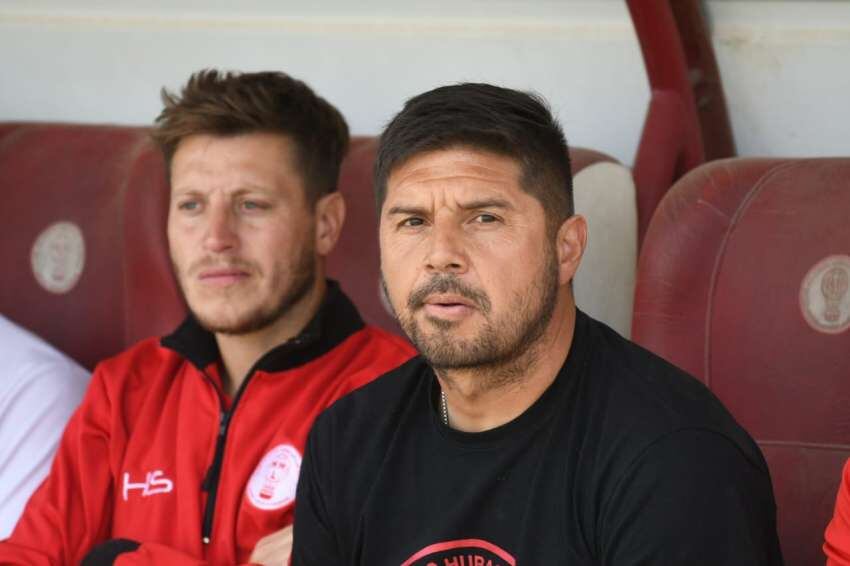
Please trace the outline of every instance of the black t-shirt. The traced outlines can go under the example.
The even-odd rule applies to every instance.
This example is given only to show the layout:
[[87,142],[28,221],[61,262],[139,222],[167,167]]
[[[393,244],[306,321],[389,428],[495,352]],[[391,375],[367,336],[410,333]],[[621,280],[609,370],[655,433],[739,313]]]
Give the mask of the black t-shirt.
[[437,381],[430,367],[418,357],[336,403],[317,420],[308,442],[297,494],[293,563],[297,566],[365,565],[444,566],[687,564],[781,564],[772,487],[765,461],[754,442],[703,384],[578,311],[571,350],[555,381],[526,412],[503,426],[480,433],[463,433],[442,425],[437,409]]

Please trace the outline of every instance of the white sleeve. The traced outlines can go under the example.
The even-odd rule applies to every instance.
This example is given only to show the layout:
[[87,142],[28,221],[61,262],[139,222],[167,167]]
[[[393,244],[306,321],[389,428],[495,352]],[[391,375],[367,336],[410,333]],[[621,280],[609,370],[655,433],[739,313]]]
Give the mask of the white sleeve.
[[89,376],[87,372],[75,364],[64,359],[46,359],[42,357],[14,369],[14,374],[0,376],[3,383],[0,389],[0,540],[10,535],[29,498],[47,475],[65,425],[83,397]]

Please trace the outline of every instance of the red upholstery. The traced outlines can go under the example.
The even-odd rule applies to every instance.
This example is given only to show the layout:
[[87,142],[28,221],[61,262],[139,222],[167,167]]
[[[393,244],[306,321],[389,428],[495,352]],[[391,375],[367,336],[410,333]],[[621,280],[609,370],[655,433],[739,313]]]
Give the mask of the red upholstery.
[[[844,461],[850,453],[850,333],[850,309],[850,291],[845,283],[850,276],[850,159],[781,160],[777,159],[734,159],[709,163],[688,174],[673,187],[656,210],[645,239],[639,261],[632,338],[703,380],[761,445],[770,466],[778,504],[780,537],[788,565],[816,564],[825,561],[820,549]],[[826,319],[828,293],[832,302],[832,321]]]
[[[0,281],[0,312],[41,336],[88,367],[142,338],[167,331],[183,316],[184,309],[171,274],[164,231],[168,196],[161,158],[148,142],[144,128],[42,124],[1,124],[0,129],[0,181],[4,194],[4,205],[0,209],[0,225],[4,234],[0,241],[0,259],[7,269]],[[45,229],[59,221],[73,222],[81,229],[85,248],[85,261],[78,283],[64,294],[49,292],[37,282],[31,262],[34,242]]]
[[381,301],[377,216],[375,208],[375,199],[372,187],[372,170],[377,146],[375,137],[359,137],[352,140],[340,174],[339,189],[346,198],[346,218],[340,238],[328,261],[329,276],[340,281],[342,287],[355,304],[366,321],[400,334],[401,330]]
[[[339,190],[346,196],[347,214],[346,221],[339,243],[329,259],[329,272],[331,276],[340,280],[366,320],[397,332],[402,332],[381,301],[379,255],[375,199],[372,187],[372,172],[378,140],[369,136],[352,139],[350,150],[342,166]],[[570,152],[574,175],[596,163],[615,161],[611,157],[595,151],[582,148],[572,148]]]

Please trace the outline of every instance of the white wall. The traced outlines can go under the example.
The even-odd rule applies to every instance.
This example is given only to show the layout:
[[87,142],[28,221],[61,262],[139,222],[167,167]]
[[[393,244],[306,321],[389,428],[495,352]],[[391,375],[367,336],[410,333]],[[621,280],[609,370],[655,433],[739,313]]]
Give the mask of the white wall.
[[[4,73],[0,90],[0,120],[39,120],[147,124],[159,113],[159,87],[178,88],[190,72],[206,66],[242,70],[281,69],[308,82],[344,112],[355,134],[376,134],[407,97],[435,86],[463,80],[487,81],[541,92],[557,112],[572,143],[605,151],[631,164],[649,96],[642,61],[625,4],[617,0],[433,0],[428,2],[346,1],[249,0],[237,3],[224,0],[0,0],[0,63]],[[845,104],[850,85],[850,2],[743,2],[714,0],[707,5],[740,153],[770,155],[849,154],[850,105]]]
[[709,2],[709,16],[713,29],[714,44],[729,107],[739,153],[745,155],[790,156],[850,155],[850,1],[809,1],[791,2]]

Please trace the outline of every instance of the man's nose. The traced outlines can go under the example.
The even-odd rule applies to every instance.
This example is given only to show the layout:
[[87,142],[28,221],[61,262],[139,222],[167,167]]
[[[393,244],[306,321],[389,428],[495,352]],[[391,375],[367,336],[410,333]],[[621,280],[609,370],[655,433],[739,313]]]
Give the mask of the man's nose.
[[429,272],[438,273],[463,273],[467,270],[468,261],[463,240],[462,230],[446,223],[442,225],[436,224],[432,227],[431,232],[428,252],[425,258],[425,267]]
[[220,253],[236,247],[238,240],[234,224],[236,220],[232,212],[229,207],[223,204],[217,204],[209,206],[204,244],[205,249],[212,252]]

